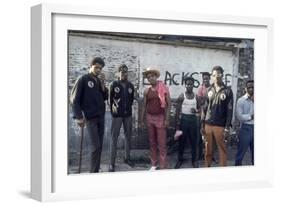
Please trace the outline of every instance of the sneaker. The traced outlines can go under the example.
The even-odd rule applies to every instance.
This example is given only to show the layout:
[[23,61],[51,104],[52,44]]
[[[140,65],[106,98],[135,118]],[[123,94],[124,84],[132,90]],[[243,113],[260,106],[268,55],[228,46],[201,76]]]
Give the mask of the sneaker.
[[148,170],[151,171],[156,171],[157,170],[157,166],[153,166]]

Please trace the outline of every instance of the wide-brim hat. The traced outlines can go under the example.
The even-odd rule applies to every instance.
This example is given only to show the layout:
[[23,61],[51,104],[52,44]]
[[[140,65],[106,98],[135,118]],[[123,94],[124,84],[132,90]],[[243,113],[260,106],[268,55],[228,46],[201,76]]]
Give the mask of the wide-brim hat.
[[160,76],[160,70],[157,68],[153,67],[150,67],[146,68],[143,72],[143,76],[146,78],[148,74],[152,73],[156,75],[158,79]]

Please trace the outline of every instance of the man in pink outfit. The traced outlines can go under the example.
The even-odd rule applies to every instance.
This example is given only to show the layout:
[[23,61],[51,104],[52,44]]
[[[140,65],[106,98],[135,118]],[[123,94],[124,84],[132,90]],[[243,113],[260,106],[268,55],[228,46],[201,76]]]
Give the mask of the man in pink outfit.
[[150,148],[150,156],[152,165],[151,170],[156,170],[158,161],[158,149],[159,151],[159,163],[160,169],[165,169],[167,166],[167,158],[166,135],[166,130],[169,124],[169,120],[170,102],[170,96],[169,92],[168,87],[160,81],[157,81],[160,75],[160,71],[158,69],[149,67],[143,73],[144,77],[148,79],[148,82],[152,85],[144,90],[144,107],[142,111],[141,120],[141,128],[144,124],[144,118],[146,115],[146,120],[149,138]]

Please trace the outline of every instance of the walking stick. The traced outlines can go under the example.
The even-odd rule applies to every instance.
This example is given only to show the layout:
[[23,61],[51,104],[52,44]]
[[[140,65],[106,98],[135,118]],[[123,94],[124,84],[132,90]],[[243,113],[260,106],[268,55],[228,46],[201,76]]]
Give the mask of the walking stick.
[[79,164],[78,173],[81,173],[81,169],[82,159],[83,146],[84,136],[84,125],[82,125],[80,130],[81,132],[80,148]]

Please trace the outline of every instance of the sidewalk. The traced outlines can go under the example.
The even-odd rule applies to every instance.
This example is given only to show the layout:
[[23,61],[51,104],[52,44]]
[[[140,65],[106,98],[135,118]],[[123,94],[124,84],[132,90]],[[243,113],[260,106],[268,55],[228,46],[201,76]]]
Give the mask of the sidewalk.
[[[118,150],[117,155],[115,167],[115,172],[126,171],[136,171],[149,170],[151,166],[149,156],[149,150],[131,150],[131,159],[136,166],[132,167],[124,163],[124,150]],[[109,162],[109,151],[103,151],[102,156],[101,163],[100,172],[108,172]],[[227,166],[234,166],[235,157],[236,151],[236,146],[228,146],[228,161]],[[173,169],[177,161],[177,151],[170,151],[168,154],[168,169]],[[190,149],[186,149],[184,155],[185,160],[181,168],[192,168],[191,159],[191,154]],[[83,156],[82,173],[88,173],[90,169],[89,155]],[[248,151],[245,156],[243,161],[243,165],[251,165],[251,161],[250,152]],[[69,167],[69,173],[72,174],[77,173],[78,169],[78,164]],[[218,167],[218,156],[217,151],[214,154],[216,162],[212,162],[212,167]],[[204,160],[199,160],[199,169],[204,167]]]

